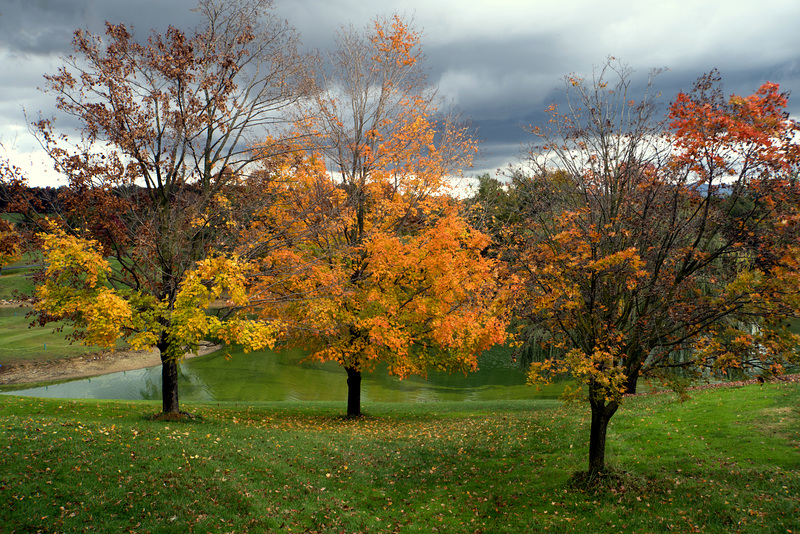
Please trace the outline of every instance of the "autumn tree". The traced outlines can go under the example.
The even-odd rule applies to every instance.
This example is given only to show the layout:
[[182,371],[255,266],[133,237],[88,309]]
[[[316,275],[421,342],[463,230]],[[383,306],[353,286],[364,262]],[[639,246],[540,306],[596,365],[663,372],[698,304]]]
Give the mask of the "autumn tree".
[[14,261],[19,256],[21,236],[16,232],[10,223],[0,218],[0,271],[2,271],[2,267]]
[[36,309],[42,314],[69,321],[75,328],[77,338],[90,345],[111,346],[120,338],[125,338],[135,349],[157,345],[165,332],[158,322],[165,316],[170,318],[164,357],[179,360],[186,350],[196,351],[200,342],[210,337],[224,342],[242,344],[246,350],[257,350],[272,346],[278,326],[238,317],[223,320],[206,312],[216,300],[227,298],[234,305],[247,306],[246,282],[247,266],[233,258],[222,256],[210,257],[200,261],[185,276],[170,309],[166,309],[169,303],[147,294],[127,288],[118,289],[109,284],[114,273],[108,261],[101,255],[99,242],[68,235],[62,228],[42,235],[44,255],[47,264],[44,282],[36,288]]
[[[23,234],[19,232],[13,220],[20,217],[11,215],[5,215],[0,220],[0,271],[3,266],[12,262],[22,253],[26,251],[26,240]],[[0,211],[13,214],[19,208],[10,202],[12,191],[18,192],[24,188],[24,175],[21,169],[11,163],[6,159],[0,159]]]
[[[791,178],[799,150],[793,138],[798,126],[785,114],[786,98],[774,84],[765,84],[753,96],[724,98],[714,74],[700,78],[692,92],[680,94],[670,108],[670,123],[660,117],[651,77],[641,100],[633,100],[631,71],[611,60],[589,80],[573,76],[566,77],[567,105],[550,107],[550,127],[532,130],[539,140],[530,150],[531,178],[527,183],[524,224],[516,233],[517,312],[527,327],[524,335],[534,357],[530,370],[530,381],[537,383],[568,372],[585,388],[591,410],[589,476],[604,471],[607,425],[627,394],[635,392],[640,376],[659,377],[677,386],[704,373],[736,368],[753,368],[764,373],[780,373],[786,360],[797,360],[796,341],[786,327],[786,316],[797,312],[797,301],[784,282],[797,279],[788,245],[797,226],[796,184]],[[773,238],[760,237],[768,229]]]
[[[104,36],[77,30],[73,42],[75,55],[67,57],[57,73],[46,77],[46,90],[56,97],[58,110],[81,124],[80,140],[57,134],[51,121],[39,120],[35,129],[58,170],[69,182],[59,200],[64,210],[40,229],[45,232],[64,231],[48,244],[51,259],[76,247],[75,257],[112,257],[114,268],[90,289],[87,276],[75,273],[71,264],[52,261],[38,307],[41,323],[54,318],[67,319],[91,332],[105,309],[97,299],[111,291],[130,306],[134,322],[119,322],[118,336],[149,342],[160,350],[162,363],[163,413],[178,413],[178,362],[185,350],[195,350],[195,342],[180,328],[206,330],[202,316],[186,320],[187,306],[210,306],[213,299],[197,296],[206,288],[221,288],[223,301],[235,287],[227,285],[247,268],[237,253],[238,226],[259,203],[257,189],[247,187],[248,167],[253,158],[248,142],[272,130],[274,136],[287,121],[285,111],[308,92],[309,83],[294,31],[271,13],[268,0],[201,0],[196,10],[202,22],[196,30],[188,33],[171,26],[164,34],[152,33],[146,41],[137,40],[125,24],[107,24]],[[50,285],[66,273],[76,281],[59,291]],[[245,331],[228,333],[228,342],[247,342]],[[88,265],[83,258],[76,265]]]
[[257,228],[263,235],[270,235],[271,221],[285,219],[297,221],[291,236],[284,238],[288,246],[264,257],[256,295],[266,320],[280,319],[287,327],[283,343],[307,347],[313,360],[336,361],[347,371],[348,417],[361,415],[361,375],[383,362],[394,375],[425,374],[428,368],[468,371],[476,369],[477,354],[504,338],[504,321],[498,317],[494,268],[497,262],[480,255],[489,242],[486,236],[468,227],[449,194],[450,180],[469,164],[475,147],[465,127],[437,113],[435,94],[423,75],[418,33],[398,16],[377,22],[363,34],[347,27],[338,34],[338,47],[330,57],[330,64],[321,72],[321,89],[304,109],[298,125],[314,135],[317,142],[311,150],[298,150],[295,158],[264,158],[264,172],[293,177],[291,181],[274,193],[283,200],[277,214],[269,213]]

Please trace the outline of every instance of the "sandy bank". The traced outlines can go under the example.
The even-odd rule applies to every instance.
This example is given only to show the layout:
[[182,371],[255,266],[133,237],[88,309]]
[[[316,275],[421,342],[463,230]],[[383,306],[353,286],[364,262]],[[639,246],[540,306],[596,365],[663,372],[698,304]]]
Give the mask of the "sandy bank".
[[[108,351],[61,359],[25,362],[11,365],[3,365],[0,369],[0,385],[55,381],[89,377],[156,366],[161,364],[159,352],[155,349],[150,351]],[[220,349],[222,345],[208,345],[201,348],[198,355],[205,355]],[[185,358],[193,358],[194,354],[187,354]]]

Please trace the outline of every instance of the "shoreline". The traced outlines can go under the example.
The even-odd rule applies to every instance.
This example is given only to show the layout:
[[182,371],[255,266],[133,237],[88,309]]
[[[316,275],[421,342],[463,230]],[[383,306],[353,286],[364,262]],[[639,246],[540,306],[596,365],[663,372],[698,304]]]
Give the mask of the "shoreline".
[[[144,350],[134,351],[107,351],[53,360],[42,360],[0,366],[0,385],[15,385],[87,378],[118,372],[135,370],[162,365],[160,354],[156,348],[149,351]],[[210,345],[200,346],[198,354],[188,353],[183,358],[188,359],[209,354],[221,349],[222,345]]]
[[[42,359],[5,364],[0,365],[0,386],[10,386],[88,378],[124,371],[131,371],[161,365],[160,352],[155,348],[151,350],[102,350],[77,356],[53,359]],[[0,300],[0,308],[13,308],[30,309],[33,303],[28,300]],[[224,346],[207,343],[199,348],[198,354],[186,353],[183,359],[188,359],[209,354],[220,349]]]

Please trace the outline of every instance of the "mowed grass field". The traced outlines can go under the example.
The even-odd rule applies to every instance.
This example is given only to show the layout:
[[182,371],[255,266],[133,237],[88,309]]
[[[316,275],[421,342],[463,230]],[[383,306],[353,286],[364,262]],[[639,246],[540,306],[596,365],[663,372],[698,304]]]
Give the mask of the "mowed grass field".
[[569,477],[585,467],[590,416],[584,404],[564,405],[555,401],[518,401],[365,405],[366,417],[356,420],[343,419],[344,403],[269,403],[250,405],[231,403],[184,405],[195,417],[182,421],[157,421],[151,417],[160,409],[157,403],[43,399],[0,396],[0,526],[2,532],[445,532],[450,533],[593,532],[716,532],[787,533],[800,531],[800,386],[787,382],[696,391],[688,402],[677,403],[673,394],[630,397],[610,425],[607,460],[617,471],[597,488],[575,487]]
[[[367,416],[359,420],[343,419],[344,403],[224,403],[184,405],[195,417],[184,421],[167,422],[152,420],[160,405],[144,402],[49,400],[0,395],[0,532],[520,532],[800,532],[800,385],[777,383],[698,391],[684,404],[669,394],[630,398],[611,422],[607,459],[617,473],[596,488],[576,487],[569,477],[586,466],[589,414],[584,404],[564,405],[554,401],[517,401],[365,405]],[[29,329],[25,308],[1,308],[0,313],[0,364],[67,357],[98,350],[64,340],[69,329],[55,333],[52,327]],[[23,270],[6,270],[0,277],[0,299],[30,287]]]
[[[63,324],[53,323],[43,326],[30,327],[33,319],[27,316],[30,308],[11,306],[9,307],[0,307],[0,365],[11,365],[28,361],[53,360],[97,352],[102,349],[95,347],[87,347],[77,342],[73,343],[66,337],[74,331],[69,327],[62,328]],[[30,276],[32,268],[15,268],[19,265],[27,266],[35,263],[36,259],[24,258],[8,266],[4,266],[0,276],[0,300],[13,301],[21,296],[33,294],[33,287]],[[119,347],[125,346],[120,342]]]
[[32,295],[34,288],[31,276],[34,270],[33,266],[41,262],[41,259],[32,255],[25,255],[7,265],[2,265],[0,272],[0,300],[10,301],[25,297]]
[[77,342],[71,342],[66,336],[72,332],[72,328],[57,329],[62,325],[52,324],[42,327],[38,326],[30,327],[32,319],[26,316],[29,308],[0,308],[0,365],[10,365],[29,361],[54,360],[100,351],[99,347],[85,346]]

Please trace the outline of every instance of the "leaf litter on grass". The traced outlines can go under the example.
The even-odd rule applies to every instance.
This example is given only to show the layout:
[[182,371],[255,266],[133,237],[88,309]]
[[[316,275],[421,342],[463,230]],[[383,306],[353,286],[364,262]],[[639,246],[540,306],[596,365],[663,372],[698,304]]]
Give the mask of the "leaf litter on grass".
[[796,452],[781,435],[761,435],[750,444],[776,449],[768,456],[736,448],[735,436],[774,416],[791,425],[778,409],[795,405],[798,394],[771,405],[767,398],[734,398],[748,406],[740,416],[717,417],[717,411],[730,411],[730,397],[700,394],[689,403],[673,404],[667,399],[638,399],[625,406],[611,433],[610,462],[621,470],[619,481],[601,491],[581,490],[568,485],[570,475],[584,466],[588,419],[581,410],[528,403],[469,403],[422,406],[373,405],[367,417],[355,420],[341,418],[335,404],[195,405],[190,409],[199,416],[191,421],[163,422],[148,419],[156,404],[3,398],[0,479],[7,480],[0,496],[19,505],[10,520],[21,529],[79,530],[104,514],[109,528],[159,532],[159,525],[176,531],[238,531],[453,532],[690,531],[761,532],[795,530],[799,510],[793,498],[800,490],[797,471],[785,467]]

